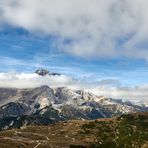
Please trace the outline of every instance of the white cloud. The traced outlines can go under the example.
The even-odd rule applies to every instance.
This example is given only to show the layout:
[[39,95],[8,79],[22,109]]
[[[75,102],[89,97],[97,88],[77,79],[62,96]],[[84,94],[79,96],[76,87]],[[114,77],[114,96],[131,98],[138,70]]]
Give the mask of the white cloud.
[[[88,57],[98,56],[99,57],[112,57],[123,56],[133,58],[137,58],[148,59],[148,51],[147,47],[140,45],[145,45],[148,40],[147,34],[148,30],[148,10],[147,8],[148,4],[148,0],[43,0],[6,0],[4,1],[0,0],[0,23],[7,23],[11,25],[16,26],[22,27],[30,31],[37,32],[42,32],[48,35],[55,35],[59,37],[56,43],[58,49],[72,54],[77,56]],[[64,43],[68,41],[69,45]]]
[[121,99],[128,100],[136,102],[137,101],[141,101],[141,102],[143,101],[148,103],[148,90],[147,92],[148,88],[148,85],[144,86],[140,86],[128,87],[114,87],[108,86],[110,87],[106,86],[98,86],[94,88],[93,87],[90,91],[95,94],[97,95],[101,95],[104,96],[104,95],[111,98],[117,99]]
[[0,73],[0,87],[4,87],[21,88],[32,88],[44,85],[47,85],[51,87],[62,87],[66,86],[71,87],[71,84],[74,87],[77,81],[68,76],[63,75],[57,76],[48,76],[48,75],[43,77],[38,75],[34,73],[35,74],[27,73],[29,74],[25,73]]
[[106,96],[112,98],[119,99],[123,99],[133,101],[138,100],[148,102],[147,98],[148,94],[148,85],[129,87],[123,87],[121,83],[117,80],[112,80],[110,79],[106,80],[102,80],[97,84],[89,83],[83,80],[74,79],[71,77],[65,75],[57,76],[47,76],[43,77],[36,74],[26,73],[0,73],[0,87],[4,87],[19,88],[31,88],[38,87],[43,85],[47,85],[52,88],[59,87],[68,87],[68,88],[76,90],[83,89],[87,91],[90,91],[95,94],[99,96]]

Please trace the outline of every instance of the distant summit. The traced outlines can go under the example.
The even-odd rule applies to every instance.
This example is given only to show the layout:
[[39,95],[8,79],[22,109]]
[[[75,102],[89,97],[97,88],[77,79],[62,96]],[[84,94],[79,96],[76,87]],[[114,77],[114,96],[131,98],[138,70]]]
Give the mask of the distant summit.
[[49,74],[49,71],[45,69],[38,69],[34,72],[41,76],[45,76],[45,75]]
[[38,69],[34,72],[37,74],[41,76],[52,75],[53,76],[58,75],[62,75],[58,73],[51,72],[45,69]]

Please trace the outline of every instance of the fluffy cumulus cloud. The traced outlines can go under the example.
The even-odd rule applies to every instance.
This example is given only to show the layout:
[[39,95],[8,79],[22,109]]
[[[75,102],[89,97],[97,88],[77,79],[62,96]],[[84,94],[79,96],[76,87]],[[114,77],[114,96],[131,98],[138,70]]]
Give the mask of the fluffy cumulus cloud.
[[66,88],[77,90],[84,89],[93,93],[96,95],[101,96],[106,96],[112,98],[119,99],[123,99],[133,101],[144,101],[148,103],[147,99],[148,93],[148,85],[139,86],[137,87],[123,87],[121,83],[117,80],[110,80],[112,79],[102,80],[100,81],[96,84],[89,84],[83,80],[74,79],[71,77],[65,75],[55,76],[45,76],[43,77],[36,74],[26,73],[0,73],[0,87],[22,88],[31,88],[38,87],[43,85],[47,85],[52,88],[61,87],[68,87]]
[[147,47],[148,35],[147,37],[148,29],[148,10],[147,8],[148,4],[148,0],[3,0],[5,1],[0,0],[0,20],[1,24],[7,24],[12,25],[17,27],[21,27],[29,31],[37,33],[43,33],[46,35],[52,35],[57,37],[55,45],[58,49],[69,53],[77,56],[86,57],[117,57],[122,56],[131,58],[135,58],[148,60],[148,51]]

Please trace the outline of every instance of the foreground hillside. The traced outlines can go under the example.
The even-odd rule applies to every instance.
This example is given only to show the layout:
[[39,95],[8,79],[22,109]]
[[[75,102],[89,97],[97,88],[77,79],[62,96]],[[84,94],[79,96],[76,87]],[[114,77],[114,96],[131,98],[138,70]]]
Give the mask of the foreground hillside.
[[61,122],[48,126],[34,126],[24,127],[21,129],[14,129],[0,132],[0,148],[14,148],[18,147],[25,148],[50,148],[48,147],[55,148],[66,148],[70,147],[73,148],[78,147],[83,148],[88,147],[93,148],[133,148],[148,148],[148,112],[142,113],[123,115],[119,117],[99,119],[97,120],[74,120]]

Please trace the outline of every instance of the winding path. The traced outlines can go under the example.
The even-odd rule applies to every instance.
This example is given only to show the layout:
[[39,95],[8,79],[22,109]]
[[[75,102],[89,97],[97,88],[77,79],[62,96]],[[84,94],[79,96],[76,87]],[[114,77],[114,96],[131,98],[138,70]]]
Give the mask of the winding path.
[[37,148],[41,143],[39,143],[33,148]]

